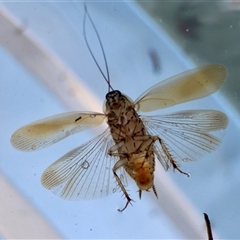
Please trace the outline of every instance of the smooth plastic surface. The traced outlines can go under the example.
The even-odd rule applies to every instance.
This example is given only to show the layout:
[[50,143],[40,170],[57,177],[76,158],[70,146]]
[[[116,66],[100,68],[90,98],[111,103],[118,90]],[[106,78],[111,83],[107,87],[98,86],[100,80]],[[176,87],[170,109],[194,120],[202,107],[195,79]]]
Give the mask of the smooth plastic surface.
[[[191,174],[190,179],[178,173],[166,172],[157,164],[155,183],[159,196],[158,201],[152,192],[144,192],[141,200],[138,199],[137,188],[129,178],[129,191],[135,202],[121,214],[116,210],[125,203],[121,193],[116,193],[106,198],[89,201],[66,201],[56,196],[41,185],[41,174],[49,165],[67,152],[93,137],[101,131],[76,134],[70,138],[44,150],[28,153],[15,150],[10,143],[11,133],[26,124],[52,115],[72,110],[93,111],[101,112],[101,106],[108,88],[106,84],[92,60],[83,40],[82,32],[83,4],[75,2],[59,3],[49,2],[39,3],[4,3],[4,7],[16,18],[22,31],[16,31],[16,39],[23,34],[30,32],[39,43],[40,48],[61,60],[60,69],[69,69],[86,90],[82,92],[69,91],[60,87],[68,80],[65,75],[50,75],[48,86],[38,81],[47,78],[29,70],[37,67],[42,71],[49,70],[50,63],[57,63],[54,57],[46,64],[32,52],[28,53],[28,46],[21,46],[22,53],[16,59],[8,53],[7,42],[12,40],[5,34],[0,35],[5,47],[0,49],[1,63],[0,80],[2,88],[0,92],[1,112],[1,156],[0,169],[18,191],[32,203],[38,213],[50,223],[58,234],[68,238],[208,238],[202,213],[207,212],[211,221],[215,237],[226,238],[238,238],[239,209],[238,205],[240,198],[238,187],[239,179],[239,118],[225,99],[218,93],[206,98],[148,114],[169,113],[180,110],[197,109],[213,109],[225,112],[230,120],[227,130],[223,132],[223,143],[217,150],[198,162],[182,163],[182,169]],[[134,100],[148,88],[166,78],[195,67],[191,62],[162,30],[157,27],[135,4],[127,3],[88,3],[88,9],[95,23],[103,42],[109,64],[109,68],[113,87],[120,90]],[[7,213],[11,217],[11,211],[17,212],[7,226],[3,218],[0,219],[0,232],[3,237],[13,238],[19,235],[16,226],[21,227],[21,222],[25,220],[26,213],[18,204],[14,210],[7,200],[13,197],[7,193],[1,192],[1,206],[8,207]],[[87,28],[90,44],[100,64],[104,68],[102,57],[97,40],[94,36],[90,24]],[[21,60],[27,53],[32,61],[28,68],[22,67]],[[68,97],[60,100],[61,91],[64,96],[76,97],[73,107],[68,107]],[[152,51],[159,57],[158,69],[154,68]],[[93,105],[90,98],[82,96],[86,93],[95,97]],[[27,233],[32,230],[27,228],[22,237],[33,236]],[[59,77],[59,83],[51,85],[51,80]],[[56,235],[49,235],[50,238]]]

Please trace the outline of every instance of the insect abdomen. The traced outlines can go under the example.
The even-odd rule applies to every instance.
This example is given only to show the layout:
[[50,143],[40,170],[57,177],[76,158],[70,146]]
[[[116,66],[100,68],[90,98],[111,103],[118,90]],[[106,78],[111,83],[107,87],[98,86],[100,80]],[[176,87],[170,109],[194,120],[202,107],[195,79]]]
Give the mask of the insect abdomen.
[[128,162],[124,167],[130,176],[134,179],[140,190],[146,190],[151,189],[153,185],[155,165],[154,159],[154,155],[152,154],[149,155],[145,150],[145,152],[133,154],[132,157],[130,157]]

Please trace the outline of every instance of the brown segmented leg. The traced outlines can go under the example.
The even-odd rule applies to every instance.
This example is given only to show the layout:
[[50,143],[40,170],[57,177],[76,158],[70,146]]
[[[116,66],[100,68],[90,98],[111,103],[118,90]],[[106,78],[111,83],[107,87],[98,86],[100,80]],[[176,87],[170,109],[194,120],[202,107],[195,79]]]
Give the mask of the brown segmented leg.
[[153,183],[153,185],[152,188],[155,195],[158,200],[158,195],[155,187]]
[[111,156],[120,156],[120,154],[118,153],[113,153],[116,151],[123,146],[124,146],[125,142],[124,144],[124,141],[119,142],[118,144],[116,144],[113,146],[108,150],[108,154]]
[[164,142],[159,138],[160,139],[158,139],[162,147],[164,152],[168,158],[174,169],[175,171],[175,169],[179,171],[179,172],[188,176],[189,178],[190,176],[191,175],[187,173],[182,171],[177,165],[176,163],[169,152]]
[[127,159],[126,158],[124,159],[120,159],[114,166],[112,170],[118,184],[121,189],[127,200],[127,202],[124,208],[123,209],[119,209],[117,210],[121,212],[125,210],[130,202],[133,201],[130,197],[121,181],[121,180],[117,174],[116,172],[118,168],[122,167],[127,163]]
[[136,141],[142,141],[142,143],[140,147],[139,146],[138,151],[143,151],[145,150],[157,140],[158,140],[158,137],[153,136],[149,135],[145,135],[141,136],[135,136],[132,138]]
[[[135,136],[132,138],[136,141],[142,141],[142,143],[140,147],[138,149],[139,153],[140,151],[144,151],[147,148],[157,140],[158,140],[158,137],[149,135],[144,135],[140,136]],[[115,153],[113,152],[117,151],[126,144],[124,141],[121,141],[113,146],[108,150],[108,154],[111,156],[124,156],[124,154],[119,153]]]

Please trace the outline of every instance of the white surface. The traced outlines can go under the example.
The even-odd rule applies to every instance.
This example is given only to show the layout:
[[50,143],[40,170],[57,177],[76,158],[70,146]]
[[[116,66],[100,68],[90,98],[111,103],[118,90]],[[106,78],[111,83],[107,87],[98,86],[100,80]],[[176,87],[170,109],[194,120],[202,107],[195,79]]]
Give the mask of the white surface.
[[[161,166],[157,166],[155,183],[159,194],[159,200],[155,199],[153,193],[143,193],[142,200],[138,200],[137,189],[131,181],[128,188],[135,202],[122,213],[116,211],[126,203],[119,192],[103,199],[89,201],[71,202],[60,199],[42,187],[40,181],[41,173],[54,161],[70,150],[94,136],[94,132],[88,132],[76,135],[45,150],[28,153],[19,152],[12,148],[9,141],[12,133],[18,128],[35,120],[72,109],[76,110],[101,111],[99,98],[103,101],[107,91],[107,87],[85,46],[82,34],[83,3],[70,3],[5,3],[4,5],[15,17],[21,24],[23,32],[30,33],[39,44],[41,49],[54,56],[50,62],[61,62],[60,72],[70,69],[71,76],[77,81],[84,82],[86,92],[95,96],[95,103],[88,107],[85,102],[93,102],[88,99],[81,103],[82,91],[76,95],[64,88],[62,92],[65,97],[60,100],[53,93],[61,94],[61,88],[56,84],[60,90],[55,91],[53,83],[50,89],[41,83],[25,68],[4,49],[0,48],[1,64],[0,79],[2,88],[0,92],[2,127],[2,133],[0,137],[1,149],[1,156],[0,169],[14,185],[42,215],[43,219],[52,224],[58,234],[70,238],[206,238],[205,225],[203,219],[202,212],[207,212],[217,236],[221,238],[233,238],[238,236],[239,209],[237,205],[240,199],[238,188],[239,176],[237,169],[239,153],[238,146],[240,135],[235,119],[239,119],[229,107],[227,101],[221,95],[217,95],[162,111],[171,112],[181,109],[202,108],[221,110],[228,114],[230,121],[229,127],[224,133],[223,143],[219,149],[199,162],[182,164],[183,170],[190,173],[192,177],[188,178],[177,173],[164,173]],[[147,88],[167,77],[186,70],[194,66],[190,62],[163,32],[155,27],[153,23],[133,4],[119,3],[89,3],[88,8],[102,39],[109,64],[111,79],[113,87],[120,90],[135,99]],[[9,238],[17,237],[18,227],[22,228],[21,221],[25,221],[19,213],[18,219],[15,214],[14,218],[17,224],[7,226],[3,218],[0,219],[0,231],[3,236]],[[160,55],[161,69],[160,73],[153,73],[152,64],[148,53],[150,49],[154,49]],[[89,37],[91,46],[99,62],[103,66],[102,58],[96,38]],[[1,193],[1,201],[7,205],[8,193]],[[40,62],[38,68],[44,71],[51,69]],[[24,57],[28,47],[22,49],[19,60]],[[1,35],[1,41],[7,45],[7,36]],[[87,29],[89,36],[93,33],[89,24]],[[29,237],[30,229],[26,229],[25,237]],[[72,103],[71,107],[67,107],[69,98]],[[169,196],[176,196],[176,199],[169,199]],[[50,83],[54,77],[54,73],[49,80]],[[34,56],[33,52],[32,59],[34,63]]]

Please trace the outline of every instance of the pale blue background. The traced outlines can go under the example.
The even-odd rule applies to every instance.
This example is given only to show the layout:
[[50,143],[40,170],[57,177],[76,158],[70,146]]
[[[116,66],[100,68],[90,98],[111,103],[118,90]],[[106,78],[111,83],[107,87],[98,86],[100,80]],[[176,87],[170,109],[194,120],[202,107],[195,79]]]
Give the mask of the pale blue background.
[[[70,202],[60,199],[42,187],[40,182],[41,174],[53,161],[80,144],[94,136],[92,132],[80,134],[42,151],[27,153],[17,151],[11,146],[9,141],[12,133],[18,128],[28,123],[42,118],[70,110],[52,92],[24,67],[4,48],[0,47],[0,72],[1,132],[0,139],[1,149],[0,170],[11,182],[35,206],[60,234],[66,238],[183,238],[187,235],[182,230],[172,223],[171,217],[159,206],[152,193],[143,193],[143,199],[139,201],[134,184],[130,183],[129,189],[135,201],[124,213],[120,214],[116,209],[123,205],[125,201],[118,192],[106,198],[92,201]],[[149,87],[165,78],[194,67],[193,63],[181,51],[168,36],[151,21],[136,5],[129,3],[88,3],[89,10],[101,36],[109,64],[112,85],[134,99]],[[161,112],[170,112],[181,109],[202,108],[223,110],[229,117],[230,121],[228,129],[223,132],[223,143],[217,151],[197,162],[182,164],[183,170],[191,174],[190,178],[171,172],[167,173],[195,208],[201,217],[203,212],[207,212],[212,222],[214,231],[219,238],[239,238],[240,207],[239,170],[239,144],[240,140],[239,129],[239,117],[231,107],[231,103],[219,93],[211,97],[179,106]],[[92,61],[84,43],[82,34],[83,4],[79,2],[55,3],[44,2],[24,3],[2,3],[22,24],[23,28],[32,33],[42,44],[60,57],[85,83],[93,94],[103,102],[107,91],[107,87],[97,68]],[[151,60],[148,53],[150,49],[154,49],[159,56],[161,67],[160,72],[154,72]],[[93,50],[101,65],[101,53],[96,39],[92,39]],[[82,108],[74,110],[102,111],[100,109],[87,109]],[[205,225],[202,217],[202,224],[198,226],[205,232]],[[161,189],[156,182],[159,198],[161,198]]]

